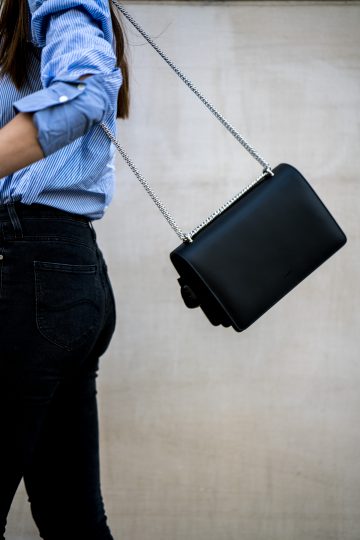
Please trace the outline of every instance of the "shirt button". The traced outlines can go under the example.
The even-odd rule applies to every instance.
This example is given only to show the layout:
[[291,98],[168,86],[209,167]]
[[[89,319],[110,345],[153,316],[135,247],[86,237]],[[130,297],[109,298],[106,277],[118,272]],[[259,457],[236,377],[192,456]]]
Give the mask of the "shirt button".
[[63,95],[59,97],[59,102],[63,103],[64,102],[68,101],[69,98],[65,95]]
[[4,258],[4,257],[1,253],[0,255],[0,260],[3,260]]
[[85,84],[81,83],[77,85],[77,87],[79,90],[83,90],[85,88]]

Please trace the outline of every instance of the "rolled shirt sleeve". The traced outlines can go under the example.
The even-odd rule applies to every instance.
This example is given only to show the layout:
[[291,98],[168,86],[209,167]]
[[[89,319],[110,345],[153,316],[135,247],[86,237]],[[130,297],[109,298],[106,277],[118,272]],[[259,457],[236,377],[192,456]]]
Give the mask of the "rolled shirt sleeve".
[[[42,47],[41,66],[41,81],[44,88],[13,103],[13,107],[18,112],[34,112],[33,120],[38,130],[38,140],[46,157],[86,133],[93,125],[102,121],[108,114],[112,114],[117,106],[117,95],[122,82],[121,70],[116,66],[116,58],[113,48],[113,37],[111,19],[108,2],[104,0],[97,1],[87,0],[29,0],[29,6],[32,14],[31,27],[33,41],[37,46]],[[81,81],[81,75],[93,75]]]

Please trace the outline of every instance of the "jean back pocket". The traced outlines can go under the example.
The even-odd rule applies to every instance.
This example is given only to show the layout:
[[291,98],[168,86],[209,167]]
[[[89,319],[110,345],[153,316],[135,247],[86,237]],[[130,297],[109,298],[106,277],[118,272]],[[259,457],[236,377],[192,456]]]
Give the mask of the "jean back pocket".
[[50,262],[34,261],[36,306],[36,322],[38,330],[47,340],[60,347],[69,351],[79,348],[90,338],[96,336],[101,324],[101,307],[100,303],[101,289],[98,278],[96,265],[74,265]]

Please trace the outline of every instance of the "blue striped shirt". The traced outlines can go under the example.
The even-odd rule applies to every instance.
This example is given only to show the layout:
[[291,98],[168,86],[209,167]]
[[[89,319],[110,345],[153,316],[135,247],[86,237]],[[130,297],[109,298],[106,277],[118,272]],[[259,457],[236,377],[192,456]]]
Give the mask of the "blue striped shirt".
[[[27,67],[28,82],[18,91],[7,75],[0,77],[0,129],[19,112],[33,112],[33,120],[38,130],[38,141],[46,157],[0,180],[0,204],[19,201],[25,204],[39,203],[95,219],[101,218],[112,198],[114,186],[114,147],[99,125],[102,120],[116,136],[117,95],[122,82],[121,70],[116,65],[115,46],[108,0],[28,0],[30,10],[31,40],[35,46],[31,61]],[[84,74],[92,74],[87,79],[79,80]]]

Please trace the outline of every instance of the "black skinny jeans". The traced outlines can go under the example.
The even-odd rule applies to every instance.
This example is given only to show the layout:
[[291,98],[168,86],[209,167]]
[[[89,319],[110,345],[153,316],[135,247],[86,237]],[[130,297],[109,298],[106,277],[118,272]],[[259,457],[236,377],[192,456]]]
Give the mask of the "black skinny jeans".
[[100,489],[98,436],[98,424],[95,381],[99,359],[109,344],[115,325],[115,305],[105,263],[96,243],[95,231],[86,219],[41,205],[27,206],[17,203],[0,207],[0,538],[4,538],[7,515],[20,480],[24,478],[33,517],[44,540],[112,540],[107,523]]

